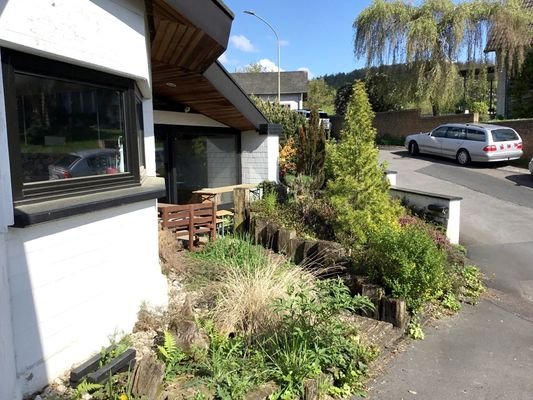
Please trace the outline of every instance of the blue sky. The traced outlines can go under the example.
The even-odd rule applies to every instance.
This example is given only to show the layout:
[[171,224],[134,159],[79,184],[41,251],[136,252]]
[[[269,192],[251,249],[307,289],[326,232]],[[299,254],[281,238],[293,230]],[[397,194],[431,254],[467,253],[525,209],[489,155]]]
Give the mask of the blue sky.
[[252,10],[271,24],[279,35],[281,47],[281,71],[289,71],[303,69],[309,70],[309,78],[340,72],[349,72],[356,68],[361,68],[364,64],[363,60],[356,61],[353,54],[353,21],[360,11],[371,4],[371,0],[331,0],[327,2],[317,2],[306,0],[223,0],[235,15],[227,50],[220,59],[228,71],[233,72],[251,63],[259,62],[275,70],[277,63],[277,49],[275,36],[268,26],[257,18],[243,13],[244,10]]

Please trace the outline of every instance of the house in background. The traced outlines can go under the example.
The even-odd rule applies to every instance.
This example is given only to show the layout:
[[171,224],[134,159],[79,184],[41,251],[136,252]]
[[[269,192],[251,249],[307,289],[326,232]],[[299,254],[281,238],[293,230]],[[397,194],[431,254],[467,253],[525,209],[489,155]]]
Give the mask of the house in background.
[[[505,66],[500,66],[497,72],[497,96],[496,115],[500,117],[509,118],[521,118],[533,116],[533,45],[526,57],[521,77],[512,77]],[[495,52],[498,60],[501,47],[501,40],[496,33],[490,36],[485,52]],[[533,0],[523,0],[523,4],[525,8],[533,9]]]
[[185,185],[187,175],[202,175],[202,183],[211,186],[227,183],[252,183],[277,177],[278,137],[270,133],[267,121],[228,74],[215,60],[225,51],[233,15],[220,0],[197,0],[190,2],[179,0],[58,0],[46,3],[40,0],[0,0],[0,267],[0,400],[17,400],[34,392],[105,345],[113,333],[131,330],[142,302],[164,306],[167,296],[166,281],[160,270],[158,256],[157,198],[178,199],[177,184]]
[[[273,102],[277,102],[278,88],[278,72],[254,72],[252,73],[231,73],[234,79],[248,95],[253,95],[265,101]],[[306,71],[289,71],[280,73],[280,103],[288,107],[292,110],[303,109],[303,103],[307,100],[308,84],[308,76]]]

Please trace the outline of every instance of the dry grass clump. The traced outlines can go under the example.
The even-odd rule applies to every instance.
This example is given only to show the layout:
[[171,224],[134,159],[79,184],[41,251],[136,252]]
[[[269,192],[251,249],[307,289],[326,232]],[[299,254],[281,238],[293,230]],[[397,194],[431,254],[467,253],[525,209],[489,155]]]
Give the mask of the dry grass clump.
[[257,334],[266,330],[279,321],[279,316],[273,308],[273,304],[275,300],[293,296],[303,290],[313,287],[315,276],[300,267],[292,266],[285,262],[268,257],[266,262],[262,267],[250,268],[245,267],[228,269],[219,283],[215,285],[217,299],[213,314],[213,318],[219,330],[223,332],[239,332],[249,335]]

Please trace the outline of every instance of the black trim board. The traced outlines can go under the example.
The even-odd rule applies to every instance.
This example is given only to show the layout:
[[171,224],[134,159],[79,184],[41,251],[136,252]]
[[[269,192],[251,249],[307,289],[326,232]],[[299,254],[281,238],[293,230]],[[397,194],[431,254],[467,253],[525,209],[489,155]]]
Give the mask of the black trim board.
[[15,227],[21,228],[40,223],[53,221],[57,219],[64,218],[121,206],[138,202],[154,199],[165,196],[165,187],[163,178],[148,177],[143,180],[143,185],[95,193],[82,195],[75,197],[53,200],[20,206],[15,206],[14,211]]
[[191,23],[203,31],[218,43],[226,50],[232,22],[234,17],[232,12],[220,2],[215,0],[166,0],[170,5],[183,16],[188,19]]
[[216,88],[218,92],[222,95],[252,124],[258,129],[260,125],[268,123],[267,119],[258,109],[253,102],[221,64],[217,61],[210,66],[203,74],[206,79]]

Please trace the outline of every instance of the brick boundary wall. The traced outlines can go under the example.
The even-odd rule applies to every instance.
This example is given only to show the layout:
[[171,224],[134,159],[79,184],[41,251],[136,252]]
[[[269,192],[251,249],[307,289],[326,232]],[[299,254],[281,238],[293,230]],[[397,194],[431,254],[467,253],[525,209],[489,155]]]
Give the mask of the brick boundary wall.
[[[472,123],[476,122],[477,114],[454,114],[438,116],[422,116],[418,109],[409,110],[382,112],[377,112],[373,124],[377,131],[378,138],[388,137],[402,139],[412,133],[427,132],[440,125],[446,123]],[[524,119],[522,120],[498,121],[490,121],[491,124],[506,126],[513,128],[519,133],[523,141],[524,154],[523,158],[528,160],[533,157],[533,119]],[[338,134],[342,128],[343,120],[343,116],[334,116],[331,118],[332,128],[332,135],[338,137]]]
[[409,110],[382,112],[376,113],[374,121],[374,126],[377,130],[378,137],[403,138],[412,133],[428,132],[440,125],[447,123],[472,123],[477,121],[477,114],[454,114],[435,116],[427,116],[421,115],[418,109]]
[[[414,109],[409,110],[382,112],[376,113],[373,125],[377,130],[377,137],[383,137],[403,139],[409,134],[430,131],[441,124],[454,122],[457,123],[471,123],[477,120],[476,114],[453,114],[437,116],[424,116],[420,114],[420,110]],[[343,116],[333,116],[331,119],[333,136],[338,135],[343,125]]]

